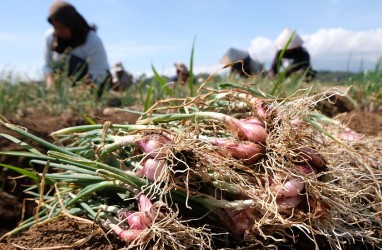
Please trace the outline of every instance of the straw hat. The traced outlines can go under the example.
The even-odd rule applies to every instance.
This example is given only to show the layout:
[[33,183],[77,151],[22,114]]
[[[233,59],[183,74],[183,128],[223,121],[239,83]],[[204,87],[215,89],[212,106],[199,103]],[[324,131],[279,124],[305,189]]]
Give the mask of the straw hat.
[[221,64],[229,64],[239,60],[242,60],[249,56],[249,53],[246,51],[241,50],[234,48],[230,48],[224,55],[220,61]]
[[275,42],[277,50],[281,50],[284,49],[284,48],[288,42],[291,36],[292,38],[287,48],[288,50],[296,48],[302,45],[303,43],[303,41],[300,36],[291,29],[289,28],[285,28],[280,34],[277,38]]

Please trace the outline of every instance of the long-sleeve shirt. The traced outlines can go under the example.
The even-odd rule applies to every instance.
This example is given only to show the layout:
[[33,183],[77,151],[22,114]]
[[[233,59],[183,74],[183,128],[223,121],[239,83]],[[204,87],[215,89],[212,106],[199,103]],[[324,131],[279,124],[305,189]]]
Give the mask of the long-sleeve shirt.
[[[280,67],[282,67],[285,60],[289,60],[289,66],[286,70],[286,76],[288,76],[294,72],[302,70],[303,71],[310,67],[310,58],[309,54],[306,50],[306,49],[302,47],[297,48],[290,51],[286,50],[281,61]],[[271,75],[275,75],[279,72],[277,68],[277,64],[279,59],[279,57],[282,51],[280,49],[276,54],[271,65],[270,69],[270,73]]]
[[[70,54],[78,57],[86,61],[88,65],[88,76],[94,83],[99,84],[104,80],[108,73],[109,67],[106,51],[100,38],[95,31],[91,30],[88,34],[85,43],[73,49],[69,52]],[[45,41],[44,66],[43,70],[45,74],[52,72],[55,64],[62,62],[65,54],[60,54],[56,52],[51,50],[51,45],[54,38],[54,31],[55,30],[51,29],[45,33]]]

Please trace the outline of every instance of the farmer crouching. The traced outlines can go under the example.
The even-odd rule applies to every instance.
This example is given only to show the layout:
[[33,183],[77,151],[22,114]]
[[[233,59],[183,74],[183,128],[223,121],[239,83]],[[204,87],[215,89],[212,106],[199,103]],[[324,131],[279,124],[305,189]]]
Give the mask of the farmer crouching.
[[118,62],[114,64],[113,68],[113,72],[112,89],[116,91],[122,92],[124,91],[134,84],[134,78],[132,74],[125,70],[122,63],[120,62]]
[[[236,62],[238,63],[233,64],[231,67],[230,74],[234,76],[238,75],[241,77],[246,78],[251,76],[255,76],[261,74],[263,71],[263,67],[259,61],[251,57],[247,51],[240,50],[235,48],[230,48],[223,56],[221,60],[220,61],[221,64],[226,64],[224,65],[231,64],[235,62]],[[238,62],[236,61],[241,61],[243,62]]]
[[283,67],[286,78],[287,77],[293,74],[299,73],[301,74],[306,73],[306,80],[310,80],[314,78],[316,73],[311,66],[310,60],[310,56],[307,50],[302,46],[303,42],[300,36],[290,29],[288,27],[282,31],[278,37],[275,42],[277,51],[272,62],[268,75],[271,77],[278,75]]
[[176,75],[172,78],[173,82],[178,82],[182,84],[184,84],[188,81],[189,77],[189,73],[188,69],[186,65],[182,63],[175,63],[174,65],[176,69]]
[[55,85],[54,77],[55,73],[63,73],[72,78],[73,87],[78,80],[84,80],[87,84],[97,86],[97,97],[101,96],[105,85],[111,81],[111,75],[109,71],[109,66],[107,56],[102,42],[96,31],[95,27],[90,26],[80,13],[69,3],[62,1],[57,1],[50,6],[48,22],[54,27],[46,33],[45,59],[44,71],[45,79],[45,84],[47,89],[54,89]]

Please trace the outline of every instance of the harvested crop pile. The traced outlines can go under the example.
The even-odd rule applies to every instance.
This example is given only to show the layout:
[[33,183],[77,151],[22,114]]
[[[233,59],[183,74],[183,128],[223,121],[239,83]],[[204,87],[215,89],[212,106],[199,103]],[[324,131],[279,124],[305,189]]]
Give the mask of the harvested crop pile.
[[[31,158],[31,166],[44,166],[43,173],[22,172],[35,180],[37,185],[27,190],[39,200],[38,217],[27,220],[8,235],[15,233],[34,224],[35,219],[43,220],[63,214],[87,215],[108,233],[114,233],[124,240],[128,249],[160,249],[277,248],[292,246],[299,237],[304,237],[318,247],[324,242],[334,249],[341,249],[358,242],[377,248],[382,246],[381,207],[381,137],[369,137],[359,134],[314,110],[317,102],[329,97],[324,93],[317,95],[292,96],[286,99],[276,99],[260,93],[246,86],[225,86],[218,90],[201,85],[195,97],[163,100],[155,104],[134,124],[105,124],[70,127],[51,133],[56,142],[52,144],[35,137],[21,128],[3,121],[5,126],[45,146],[49,151],[45,154],[28,147],[23,155]],[[17,142],[13,137],[5,136],[11,140]]]

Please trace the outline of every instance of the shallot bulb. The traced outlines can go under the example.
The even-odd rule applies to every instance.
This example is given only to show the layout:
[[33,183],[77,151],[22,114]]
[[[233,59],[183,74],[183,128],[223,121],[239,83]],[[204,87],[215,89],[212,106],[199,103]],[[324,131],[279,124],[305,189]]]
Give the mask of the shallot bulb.
[[277,196],[291,197],[299,195],[304,188],[305,186],[303,180],[300,178],[294,178],[290,180],[285,182],[280,190],[277,191]]
[[256,143],[248,141],[237,141],[226,138],[208,138],[207,141],[214,145],[222,147],[222,151],[218,152],[223,156],[230,156],[236,159],[240,160],[245,164],[251,164],[257,162],[261,158],[265,151],[263,147]]
[[167,150],[163,147],[167,144],[171,143],[172,141],[167,137],[163,135],[159,134],[151,134],[136,140],[135,142],[138,148],[143,152],[154,158],[160,157],[164,157],[166,156],[166,152]]
[[359,141],[363,136],[362,134],[358,133],[353,130],[349,128],[346,128],[344,131],[340,132],[337,136],[338,138],[347,141]]
[[157,159],[156,159],[149,158],[145,160],[143,168],[137,172],[138,177],[139,176],[143,176],[152,181],[158,181],[158,180],[161,175],[163,169],[165,165],[165,161]]
[[254,142],[261,143],[259,144],[264,144],[267,138],[267,133],[265,129],[264,124],[256,118],[252,118],[244,120],[240,120],[232,117],[227,116],[227,128],[239,138],[237,139],[241,139],[248,140]]
[[299,168],[298,169],[302,172],[306,174],[315,173],[317,173],[317,169],[311,166],[307,165],[301,165],[297,167]]
[[139,197],[139,211],[134,211],[136,212],[123,210],[119,213],[120,218],[127,219],[129,226],[129,230],[142,230],[147,228],[150,227],[154,219],[155,213],[154,215],[153,206],[151,202],[146,195],[142,194]]
[[130,243],[137,239],[142,232],[143,230],[136,229],[132,229],[124,230],[119,226],[115,224],[110,224],[109,227],[123,240]]
[[295,195],[297,196],[287,197],[283,197],[276,200],[278,207],[281,211],[297,207],[302,201],[303,200],[303,196],[301,195]]
[[258,218],[257,215],[256,210],[253,206],[239,210],[231,209],[217,209],[214,211],[223,225],[234,235],[237,237],[241,237],[249,231]]
[[312,167],[319,169],[324,167],[325,165],[325,161],[323,157],[317,150],[308,147],[304,147],[296,150],[294,150],[297,154],[296,159],[297,157],[297,161],[305,163]]
[[152,210],[153,206],[152,202],[148,198],[146,195],[142,194],[139,197],[139,208],[141,212],[150,212]]

